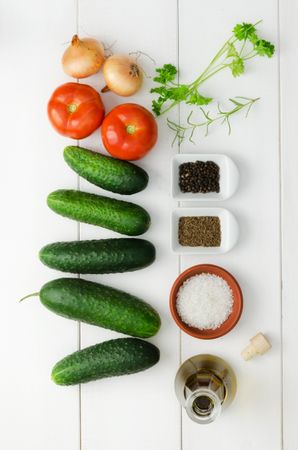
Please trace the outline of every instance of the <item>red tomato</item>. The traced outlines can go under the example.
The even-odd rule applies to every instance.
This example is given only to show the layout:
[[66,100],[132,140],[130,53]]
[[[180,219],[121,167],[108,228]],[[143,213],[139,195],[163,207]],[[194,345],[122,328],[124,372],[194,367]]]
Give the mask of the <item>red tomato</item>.
[[155,144],[157,140],[158,131],[156,122],[153,115],[146,109],[138,104],[127,103],[118,106],[111,110],[102,123],[101,132],[103,144],[107,150],[112,156],[125,160],[136,160],[142,158]]
[[104,106],[98,92],[88,85],[69,82],[58,87],[53,93],[48,103],[48,117],[55,130],[61,134],[76,139],[81,139],[88,136],[99,127],[104,117]]

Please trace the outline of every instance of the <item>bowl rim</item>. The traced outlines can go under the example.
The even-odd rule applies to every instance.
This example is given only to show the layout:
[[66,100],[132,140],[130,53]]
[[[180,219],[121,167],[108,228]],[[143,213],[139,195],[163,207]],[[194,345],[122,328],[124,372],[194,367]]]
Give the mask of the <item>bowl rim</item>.
[[[215,206],[185,206],[172,208],[170,221],[170,239],[171,249],[174,254],[183,255],[220,255],[225,254],[232,250],[235,247],[239,240],[240,234],[240,229],[238,220],[234,214],[228,209],[222,206],[217,205]],[[195,216],[201,217],[202,216],[215,216],[219,217],[222,237],[222,241],[220,247],[209,247],[195,246],[197,247],[182,246],[178,241],[179,218],[186,216],[194,217]]]
[[[242,314],[243,308],[243,296],[242,291],[238,282],[232,274],[223,268],[219,266],[211,264],[198,264],[188,268],[179,274],[172,286],[170,293],[169,302],[171,314],[174,320],[180,329],[191,336],[200,339],[209,340],[218,338],[223,336],[230,332],[237,324]],[[229,285],[233,292],[237,291],[237,312],[235,318],[228,327],[224,326],[229,319],[230,315],[221,326],[214,330],[212,335],[206,335],[205,330],[202,330],[191,327],[183,322],[178,313],[175,306],[176,302],[176,295],[178,290],[185,280],[199,273],[210,273],[222,277]]]
[[[236,194],[240,183],[240,174],[238,166],[232,157],[224,153],[214,152],[216,153],[179,153],[174,155],[171,162],[171,190],[172,196],[175,200],[189,202],[193,201],[214,202],[219,202],[227,200]],[[197,193],[184,193],[175,188],[175,184],[177,185],[179,178],[179,165],[184,162],[194,162],[198,160],[205,161],[212,160],[219,166],[221,171],[225,174],[225,181],[227,178],[226,173],[230,171],[232,172],[229,177],[231,180],[230,189],[225,189],[223,194],[221,189],[219,193],[212,192],[207,194]],[[220,190],[222,187],[222,178],[220,181]],[[228,164],[228,170],[226,167]]]

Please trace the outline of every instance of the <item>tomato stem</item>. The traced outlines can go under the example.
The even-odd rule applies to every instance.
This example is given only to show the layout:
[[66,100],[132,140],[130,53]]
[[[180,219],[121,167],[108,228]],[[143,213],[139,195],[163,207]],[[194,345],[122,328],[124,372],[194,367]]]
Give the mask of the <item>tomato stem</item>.
[[133,125],[130,124],[126,126],[126,130],[128,134],[134,134],[136,130],[136,127]]
[[73,103],[72,103],[68,105],[67,108],[68,112],[70,113],[74,113],[77,109],[77,105]]

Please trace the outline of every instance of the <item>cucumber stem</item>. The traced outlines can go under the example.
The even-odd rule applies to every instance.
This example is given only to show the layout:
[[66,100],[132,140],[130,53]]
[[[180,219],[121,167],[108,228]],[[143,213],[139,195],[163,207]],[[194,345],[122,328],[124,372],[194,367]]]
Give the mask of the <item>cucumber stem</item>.
[[35,293],[30,294],[20,299],[19,302],[21,302],[26,299],[31,297],[38,296],[39,296],[40,293],[39,292],[35,292]]

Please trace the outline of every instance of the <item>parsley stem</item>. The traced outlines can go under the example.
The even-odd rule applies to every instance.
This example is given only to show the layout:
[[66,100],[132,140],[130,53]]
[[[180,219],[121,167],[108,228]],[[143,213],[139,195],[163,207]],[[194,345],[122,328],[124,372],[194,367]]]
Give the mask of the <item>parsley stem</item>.
[[[274,46],[272,43],[260,38],[255,27],[262,21],[259,21],[254,24],[246,23],[237,24],[233,29],[233,34],[221,47],[205,69],[194,81],[188,84],[179,83],[179,80],[175,82],[177,75],[177,68],[171,64],[164,64],[164,66],[156,69],[157,75],[153,78],[157,85],[151,89],[152,93],[158,94],[158,97],[152,101],[152,109],[156,116],[163,115],[179,104],[183,102],[189,105],[196,105],[200,107],[207,121],[207,125],[218,118],[210,120],[208,114],[202,108],[203,105],[207,105],[213,101],[212,97],[201,95],[200,90],[201,85],[218,73],[225,69],[229,69],[234,77],[237,77],[245,72],[245,62],[253,58],[258,55],[263,56],[272,57],[274,53]],[[233,113],[245,107],[236,100],[231,100],[234,105]],[[224,119],[230,128],[229,119],[230,113],[226,113]],[[184,131],[182,126],[179,130],[179,140]]]
[[[243,56],[243,60],[249,60],[255,57],[256,55],[257,57],[257,53],[255,52],[254,51],[251,55],[251,52],[248,54],[244,57]],[[249,55],[251,56],[248,56]]]
[[202,79],[200,85],[204,83],[207,80],[217,73],[229,66],[229,64],[226,64],[220,67],[216,70],[215,71],[210,73],[209,75]]
[[160,115],[162,115],[169,111],[170,110],[175,106],[180,103],[178,102],[180,101],[175,101],[171,103],[167,108],[160,112]]
[[228,43],[234,38],[230,38],[229,40],[225,42],[225,43],[218,52],[212,60],[208,66],[202,73],[194,82],[189,85],[190,87],[197,86],[201,83],[201,79],[212,69],[213,64],[226,52],[228,45]]
[[247,41],[246,38],[243,42],[241,49],[239,53],[240,58],[241,57],[243,53],[243,51],[245,47]]

